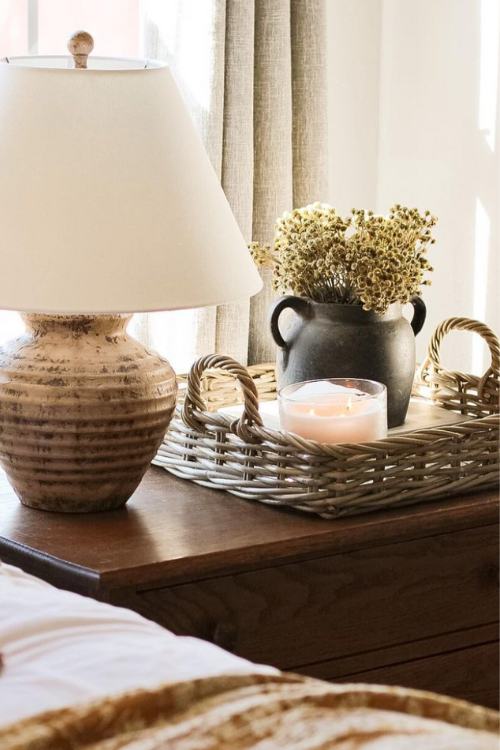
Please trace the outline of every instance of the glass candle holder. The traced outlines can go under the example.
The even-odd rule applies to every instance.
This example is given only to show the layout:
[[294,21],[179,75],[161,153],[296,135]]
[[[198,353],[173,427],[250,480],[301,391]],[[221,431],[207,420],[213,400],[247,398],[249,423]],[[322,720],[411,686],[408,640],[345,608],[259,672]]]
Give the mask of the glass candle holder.
[[278,396],[281,428],[302,437],[324,443],[356,443],[376,441],[387,436],[387,391],[383,384],[371,380],[338,378],[321,380],[307,381],[289,385],[279,391]]

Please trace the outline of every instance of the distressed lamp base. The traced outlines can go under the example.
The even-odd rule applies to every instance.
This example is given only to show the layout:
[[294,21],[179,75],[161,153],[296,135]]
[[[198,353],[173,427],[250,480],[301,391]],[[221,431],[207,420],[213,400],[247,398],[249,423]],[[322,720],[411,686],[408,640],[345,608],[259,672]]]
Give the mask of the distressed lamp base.
[[123,506],[137,487],[156,452],[168,427],[175,406],[176,384],[175,374],[167,362],[145,348],[125,332],[130,315],[59,315],[25,314],[23,318],[27,326],[26,334],[8,344],[0,353],[0,462],[22,504],[38,509],[73,513],[111,510]]

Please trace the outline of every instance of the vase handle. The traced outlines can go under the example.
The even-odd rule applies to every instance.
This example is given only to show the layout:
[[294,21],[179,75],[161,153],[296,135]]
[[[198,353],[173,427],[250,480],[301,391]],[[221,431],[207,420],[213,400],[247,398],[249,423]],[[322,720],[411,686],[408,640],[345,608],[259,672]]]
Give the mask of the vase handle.
[[413,330],[415,336],[420,332],[424,324],[426,317],[426,306],[423,300],[420,296],[416,295],[411,298],[410,302],[414,309],[414,313],[411,322],[411,326]]
[[272,303],[270,311],[270,327],[272,336],[276,344],[281,348],[287,348],[288,344],[281,334],[278,323],[280,315],[285,308],[289,308],[293,310],[298,314],[304,317],[310,317],[312,308],[309,299],[292,295],[287,295],[278,299]]

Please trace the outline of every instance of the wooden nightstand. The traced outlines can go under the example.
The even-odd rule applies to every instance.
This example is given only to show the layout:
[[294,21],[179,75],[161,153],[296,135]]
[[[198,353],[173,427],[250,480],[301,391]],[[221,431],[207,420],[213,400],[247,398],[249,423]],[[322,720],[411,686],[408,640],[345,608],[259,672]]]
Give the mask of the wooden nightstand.
[[136,610],[173,631],[207,639],[249,659],[331,680],[394,683],[442,692],[492,706],[498,701],[498,502],[496,490],[395,511],[329,521],[255,504],[175,479],[159,468],[152,468],[125,510],[78,516],[45,513],[22,507],[4,479],[0,492],[0,558],[59,586]]

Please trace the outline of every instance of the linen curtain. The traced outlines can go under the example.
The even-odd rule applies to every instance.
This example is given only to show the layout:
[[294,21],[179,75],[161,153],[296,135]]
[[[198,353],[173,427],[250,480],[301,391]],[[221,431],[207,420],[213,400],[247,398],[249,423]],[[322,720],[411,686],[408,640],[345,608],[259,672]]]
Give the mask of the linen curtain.
[[[325,198],[327,187],[326,7],[323,0],[143,0],[143,22],[145,55],[168,62],[184,95],[221,183],[246,240],[271,241],[277,216],[294,207]],[[178,370],[186,370],[196,357],[209,351],[229,354],[245,364],[274,360],[275,348],[268,332],[268,307],[273,297],[269,276],[265,273],[265,289],[250,301],[213,308],[138,316],[135,330],[145,341],[167,355]]]

